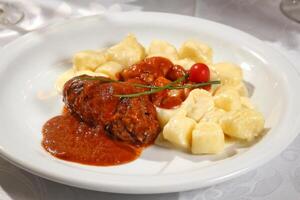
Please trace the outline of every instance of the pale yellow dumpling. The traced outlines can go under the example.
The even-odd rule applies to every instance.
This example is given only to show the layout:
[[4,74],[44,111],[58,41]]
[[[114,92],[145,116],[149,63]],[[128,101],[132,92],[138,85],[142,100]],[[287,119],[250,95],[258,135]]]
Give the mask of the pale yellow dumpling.
[[83,51],[76,53],[73,57],[73,67],[74,71],[89,70],[93,71],[99,66],[107,61],[107,57],[105,51],[85,50],[87,51]]
[[134,35],[130,34],[119,43],[109,48],[107,51],[108,60],[110,61],[114,61],[126,67],[128,67],[134,64],[139,62],[145,58],[145,50],[143,46],[139,43],[138,42]]
[[185,70],[189,70],[192,66],[193,65],[195,64],[195,61],[191,60],[193,59],[188,58],[183,58],[185,59],[173,60],[173,62],[174,64],[182,66]]
[[250,98],[246,97],[240,97],[241,103],[243,107],[251,109],[256,109],[256,108],[253,103],[252,103]]
[[[180,110],[179,108],[167,109],[156,107],[157,117],[159,122],[161,126],[161,127],[165,126],[170,119],[176,115],[177,115],[178,111]],[[184,116],[185,116],[185,114],[181,115]]]
[[220,124],[221,121],[224,116],[225,116],[226,112],[225,110],[218,108],[213,108],[213,109],[205,113],[203,117],[201,118],[200,122],[213,122],[219,124]]
[[217,123],[211,122],[199,122],[195,127],[192,133],[192,145],[191,150],[193,154],[215,154],[221,152],[224,148],[225,142],[224,135],[222,129]]
[[224,84],[233,84],[233,85],[241,83],[243,79],[243,73],[241,68],[237,65],[232,63],[226,62],[221,62],[223,63],[218,63],[213,65],[214,69],[218,72],[219,77],[223,85]]
[[153,40],[150,44],[150,45],[147,52],[147,57],[159,56],[167,58],[171,60],[175,60],[178,59],[178,55],[177,51],[175,47],[169,43],[163,40]]
[[107,62],[99,66],[95,71],[95,72],[100,73],[106,74],[108,76],[112,79],[115,80],[117,80],[117,74],[121,72],[123,69],[122,65],[118,63],[113,61],[108,61],[110,62]]
[[168,123],[164,126],[163,131],[163,137],[167,140],[173,144],[177,146],[185,149],[189,149],[191,144],[191,135],[194,128],[196,124],[195,120],[192,119],[187,117],[183,117],[179,116],[181,117],[174,117],[170,119]]
[[219,87],[218,85],[215,91],[215,94],[230,89],[232,89],[238,92],[239,95],[243,97],[248,97],[248,90],[246,86],[243,82],[237,82],[239,83],[231,84],[221,84]]
[[239,138],[237,139],[251,140],[260,135],[264,127],[264,119],[263,115],[259,112],[255,110],[247,108],[242,108],[238,110],[237,110],[227,113],[225,117],[222,120],[221,125],[224,132],[226,134],[232,137]]
[[238,92],[232,89],[227,89],[216,93],[214,97],[214,102],[215,106],[226,111],[230,111],[239,109],[241,106],[241,101]]
[[204,114],[210,110],[214,108],[214,101],[212,95],[208,91],[201,89],[195,89],[193,90],[192,90],[186,100],[182,103],[182,107],[186,109],[187,113],[187,117],[189,117],[195,120],[195,121],[199,121]]
[[175,146],[170,142],[164,138],[163,133],[160,133],[155,140],[155,141],[154,143],[159,146],[167,148],[174,148]]
[[179,50],[179,56],[181,59],[188,58],[194,60],[195,62],[199,62],[207,64],[211,64],[212,62],[213,51],[211,47],[210,47],[206,44],[197,40],[186,40],[182,45]]

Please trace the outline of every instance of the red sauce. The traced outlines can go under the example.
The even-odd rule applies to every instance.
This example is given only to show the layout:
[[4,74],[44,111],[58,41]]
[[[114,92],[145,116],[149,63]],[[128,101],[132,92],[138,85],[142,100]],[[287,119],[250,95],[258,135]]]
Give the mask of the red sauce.
[[[154,105],[158,107],[167,109],[171,109],[179,105],[184,101],[185,97],[184,89],[179,89],[177,90],[165,90],[155,93],[151,94],[151,100]],[[158,77],[152,84],[152,85],[157,86],[163,86],[169,84],[171,81],[163,77]]]
[[[166,58],[160,57],[150,57],[136,64],[129,68],[122,71],[119,75],[122,80],[139,79],[144,82],[144,84],[152,85],[157,86],[163,86],[184,76],[187,72],[182,66],[178,65],[173,65],[173,63]],[[154,105],[158,107],[167,109],[171,109],[180,105],[185,99],[188,95],[189,91],[181,90],[172,90],[174,91],[166,90],[151,95],[151,99]]]
[[141,149],[119,141],[113,140],[106,135],[102,127],[100,126],[93,128],[78,120],[70,114],[66,113],[55,117],[46,122],[43,128],[43,139],[42,144],[45,149],[54,156],[64,160],[85,164],[103,166],[108,166],[122,164],[135,160],[140,155]]

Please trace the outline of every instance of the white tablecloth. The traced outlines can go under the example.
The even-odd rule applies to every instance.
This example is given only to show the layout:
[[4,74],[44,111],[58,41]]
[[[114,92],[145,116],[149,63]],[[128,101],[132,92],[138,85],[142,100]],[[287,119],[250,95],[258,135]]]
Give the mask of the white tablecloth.
[[[300,29],[300,25],[284,17],[278,9],[279,0],[204,0],[200,1],[194,0],[174,0],[171,4],[169,0],[145,0],[141,1],[129,0],[87,0],[83,1],[79,0],[52,1],[40,0],[19,0],[20,4],[26,9],[26,18],[19,26],[29,31],[40,27],[58,20],[67,20],[68,18],[105,12],[114,12],[132,10],[139,10],[167,12],[196,16],[216,21],[241,29],[254,35],[280,51],[290,59],[300,72]],[[148,199],[154,200],[158,199],[199,200],[257,200],[261,199],[268,200],[293,200],[300,199],[300,135],[286,150],[266,165],[230,181],[207,188],[178,193],[150,195],[126,195],[96,192],[76,188],[52,182],[25,172],[0,158],[0,200],[34,200],[38,199],[45,200],[76,200],[117,199]],[[0,46],[20,36],[19,33],[2,29],[0,33]]]

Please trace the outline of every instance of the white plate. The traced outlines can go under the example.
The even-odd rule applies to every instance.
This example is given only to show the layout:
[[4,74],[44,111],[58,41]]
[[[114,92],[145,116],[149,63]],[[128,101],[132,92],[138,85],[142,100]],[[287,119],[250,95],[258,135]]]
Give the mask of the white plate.
[[[1,93],[0,106],[0,151],[1,155],[16,165],[33,173],[51,180],[75,186],[95,190],[122,193],[157,193],[181,191],[207,186],[221,182],[246,172],[268,161],[282,151],[296,136],[299,129],[300,100],[298,87],[300,83],[298,75],[289,61],[259,40],[247,34],[227,26],[201,19],[176,15],[157,13],[117,13],[71,20],[27,35],[6,46],[0,53],[0,89]],[[54,80],[63,71],[70,66],[70,58],[75,52],[85,49],[92,49],[110,45],[117,42],[130,32],[135,33],[140,41],[146,45],[153,39],[158,38],[167,40],[171,43],[177,45],[189,38],[197,38],[210,44],[214,48],[215,61],[227,60],[235,62],[241,65],[244,71],[245,79],[253,84],[255,88],[252,98],[266,118],[266,127],[270,129],[265,137],[249,148],[235,154],[234,150],[229,150],[220,156],[194,156],[154,146],[146,150],[138,160],[121,166],[105,167],[88,166],[64,161],[54,158],[44,151],[40,144],[42,139],[41,128],[44,122],[50,118],[60,113],[62,106],[61,96],[54,94]]]

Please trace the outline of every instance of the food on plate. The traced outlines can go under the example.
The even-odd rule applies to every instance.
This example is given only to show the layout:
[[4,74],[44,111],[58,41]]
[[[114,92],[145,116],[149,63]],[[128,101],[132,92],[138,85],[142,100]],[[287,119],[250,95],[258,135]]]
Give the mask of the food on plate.
[[226,62],[221,62],[223,63],[218,63],[213,65],[214,69],[218,72],[220,80],[221,80],[224,85],[231,85],[233,86],[242,82],[243,78],[243,73],[241,68],[237,65],[232,63]]
[[47,121],[43,127],[43,138],[42,145],[48,152],[57,157],[65,160],[92,165],[107,166],[122,164],[135,160],[142,153],[143,149],[153,144],[164,146],[170,148],[177,148],[193,154],[219,154],[225,149],[225,138],[237,141],[252,141],[263,133],[264,126],[264,117],[255,107],[248,96],[248,92],[244,82],[242,70],[238,65],[226,62],[220,63],[213,63],[213,49],[199,40],[186,40],[179,49],[164,40],[153,40],[147,48],[140,44],[132,33],[115,45],[106,49],[96,50],[86,50],[76,53],[73,58],[73,67],[57,78],[56,87],[63,94],[64,109],[63,113]]
[[106,53],[108,61],[114,61],[121,64],[124,67],[128,67],[140,61],[145,58],[145,50],[143,46],[137,41],[134,35],[129,35],[125,38],[119,43],[107,49]]
[[226,89],[228,90],[223,90],[219,92],[215,93],[214,100],[215,106],[224,110],[227,111],[237,110],[237,109],[241,108],[241,101],[240,96],[236,90],[232,89]]
[[188,98],[184,101],[182,105],[182,109],[185,109],[187,112],[186,116],[198,122],[203,116],[203,115],[209,111],[214,108],[214,104],[213,97],[210,92],[207,91],[203,89],[193,89],[189,94]]
[[193,131],[192,132],[192,143],[191,150],[193,154],[214,154],[223,151],[225,144],[224,134],[222,129],[219,124],[218,124],[214,122],[199,122],[195,127]]
[[97,73],[101,73],[105,76],[106,75],[111,78],[111,79],[116,80],[118,79],[117,75],[123,70],[123,68],[121,64],[113,61],[109,61],[107,62],[102,64],[97,67],[95,71]]
[[206,44],[198,40],[186,40],[182,45],[179,50],[179,57],[182,59],[186,58],[191,59],[196,62],[199,63],[211,64],[212,62],[213,51],[211,47],[210,47]]
[[264,119],[263,115],[259,112],[253,109],[246,108],[242,108],[240,109],[228,112],[224,117],[221,122],[221,125],[224,132],[228,135],[237,138],[247,140],[252,140],[257,136],[260,134],[264,127]]
[[93,50],[85,50],[87,51],[83,51],[76,53],[73,57],[73,65],[74,71],[88,70],[92,70],[93,71],[100,65],[106,62],[107,60],[107,55],[103,52],[101,50],[97,51]]
[[167,58],[171,60],[177,60],[179,57],[178,53],[175,47],[167,42],[163,40],[153,40],[150,44],[147,53],[147,57],[151,57],[158,56]]
[[147,96],[141,96],[134,98],[121,98],[114,96],[117,94],[128,94],[140,91],[141,90],[125,82],[119,83],[115,82],[107,83],[96,80],[88,80],[89,76],[82,75],[69,80],[65,85],[63,93],[63,98],[65,105],[69,112],[84,122],[92,126],[102,125],[107,133],[114,138],[133,144],[149,144],[154,141],[160,129],[156,114],[155,108]]
[[172,118],[171,118],[169,122],[165,125],[162,133],[164,138],[173,144],[179,147],[189,150],[191,145],[191,141],[192,132],[196,124],[196,121],[188,117],[179,115]]

